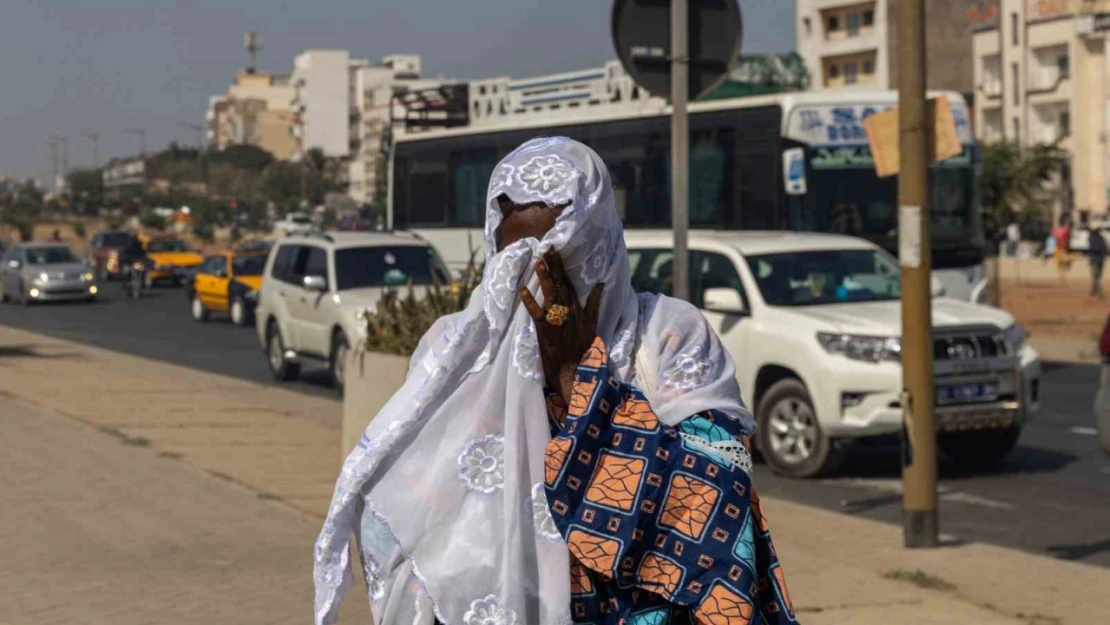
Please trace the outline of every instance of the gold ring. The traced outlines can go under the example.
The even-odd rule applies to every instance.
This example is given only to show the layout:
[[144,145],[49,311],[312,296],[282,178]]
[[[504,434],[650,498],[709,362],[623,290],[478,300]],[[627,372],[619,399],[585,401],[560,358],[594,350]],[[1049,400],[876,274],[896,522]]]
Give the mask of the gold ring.
[[553,304],[546,310],[545,319],[551,326],[562,327],[569,317],[570,309],[566,306],[557,304]]

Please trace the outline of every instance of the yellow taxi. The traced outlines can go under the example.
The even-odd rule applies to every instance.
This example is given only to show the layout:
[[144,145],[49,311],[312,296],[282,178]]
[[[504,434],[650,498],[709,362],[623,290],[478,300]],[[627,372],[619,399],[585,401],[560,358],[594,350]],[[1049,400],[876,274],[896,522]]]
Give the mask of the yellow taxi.
[[145,242],[145,248],[147,256],[151,263],[152,269],[146,274],[147,287],[153,286],[156,282],[172,281],[178,284],[184,283],[193,270],[204,260],[203,256],[194,251],[190,250],[183,240],[175,238],[152,238]]
[[227,314],[235,325],[245,326],[251,323],[267,257],[265,252],[227,251],[207,256],[198,267],[191,280],[186,282],[186,294],[190,300],[192,318],[199,322],[207,321],[211,313]]

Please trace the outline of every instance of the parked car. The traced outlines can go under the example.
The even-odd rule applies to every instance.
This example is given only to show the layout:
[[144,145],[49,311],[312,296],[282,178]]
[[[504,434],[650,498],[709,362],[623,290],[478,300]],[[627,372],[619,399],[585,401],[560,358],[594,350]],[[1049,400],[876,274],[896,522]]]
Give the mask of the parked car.
[[95,234],[90,241],[88,249],[88,262],[98,279],[104,280],[123,277],[124,268],[120,266],[120,254],[130,240],[130,235],[125,231],[103,231]]
[[297,234],[309,234],[315,230],[315,226],[310,216],[302,213],[290,213],[274,224],[274,229],[276,234],[286,236]]
[[78,258],[67,246],[56,243],[23,243],[11,247],[6,253],[0,266],[0,302],[15,301],[25,305],[35,302],[71,300],[95,300],[99,291],[94,274],[89,266]]
[[[854,439],[899,434],[903,425],[901,363],[900,270],[895,258],[863,239],[834,235],[775,232],[741,232],[737,233],[692,233],[689,240],[691,299],[712,325],[735,361],[741,389],[758,422],[757,447],[774,472],[795,477],[812,477],[835,470]],[[1039,408],[1040,360],[1011,315],[991,307],[945,297],[933,298],[936,414],[940,447],[957,461],[968,465],[994,463],[1015,447],[1023,424]],[[673,240],[666,234],[627,232],[634,287],[639,291],[669,292]]]
[[328,367],[336,387],[342,392],[346,354],[361,334],[356,315],[361,309],[374,307],[386,289],[410,284],[420,286],[449,283],[449,274],[435,249],[424,240],[411,236],[387,233],[333,233],[288,237],[279,241],[269,255],[256,310],[256,328],[273,376],[280,381],[296,378],[303,363],[314,362]]
[[230,251],[209,255],[197,268],[191,279],[185,283],[185,291],[190,303],[190,308],[193,319],[199,322],[206,322],[212,313],[227,314],[234,325],[245,326],[252,322],[262,280],[262,275],[267,257],[266,253]]
[[152,268],[146,274],[146,287],[150,288],[159,282],[170,281],[181,285],[204,259],[203,255],[189,249],[185,241],[177,238],[160,237],[149,240],[144,248]]

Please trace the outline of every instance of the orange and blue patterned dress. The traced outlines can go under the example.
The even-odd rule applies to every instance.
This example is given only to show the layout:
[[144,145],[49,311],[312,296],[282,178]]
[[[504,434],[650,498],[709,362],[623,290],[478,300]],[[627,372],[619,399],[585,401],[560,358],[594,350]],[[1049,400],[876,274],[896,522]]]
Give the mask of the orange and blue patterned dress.
[[569,408],[554,392],[546,394],[553,435],[545,454],[545,487],[551,514],[571,553],[572,622],[605,625],[786,625],[797,624],[764,514],[746,468],[699,441],[749,444],[738,422],[714,410],[692,416],[673,428],[661,423],[640,391],[611,377],[605,345],[599,339],[579,364]]

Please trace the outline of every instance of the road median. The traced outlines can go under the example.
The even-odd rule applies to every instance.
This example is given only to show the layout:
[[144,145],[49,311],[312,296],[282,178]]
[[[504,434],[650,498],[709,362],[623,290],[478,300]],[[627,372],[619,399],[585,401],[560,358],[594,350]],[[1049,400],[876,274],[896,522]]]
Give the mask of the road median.
[[[253,491],[258,499],[278,501],[316,519],[323,518],[340,464],[343,405],[333,400],[113,352],[0,326],[0,394],[88,424],[130,451],[197,466],[216,478],[237,483]],[[909,624],[972,623],[979,625],[1096,623],[1110,613],[1110,596],[1096,589],[1110,587],[1110,571],[986,545],[953,543],[935,551],[903,551],[898,527],[774,499],[774,492],[763,495],[800,621],[807,624]],[[311,544],[304,544],[304,558],[310,558]],[[355,591],[351,601],[361,601],[362,593]]]

